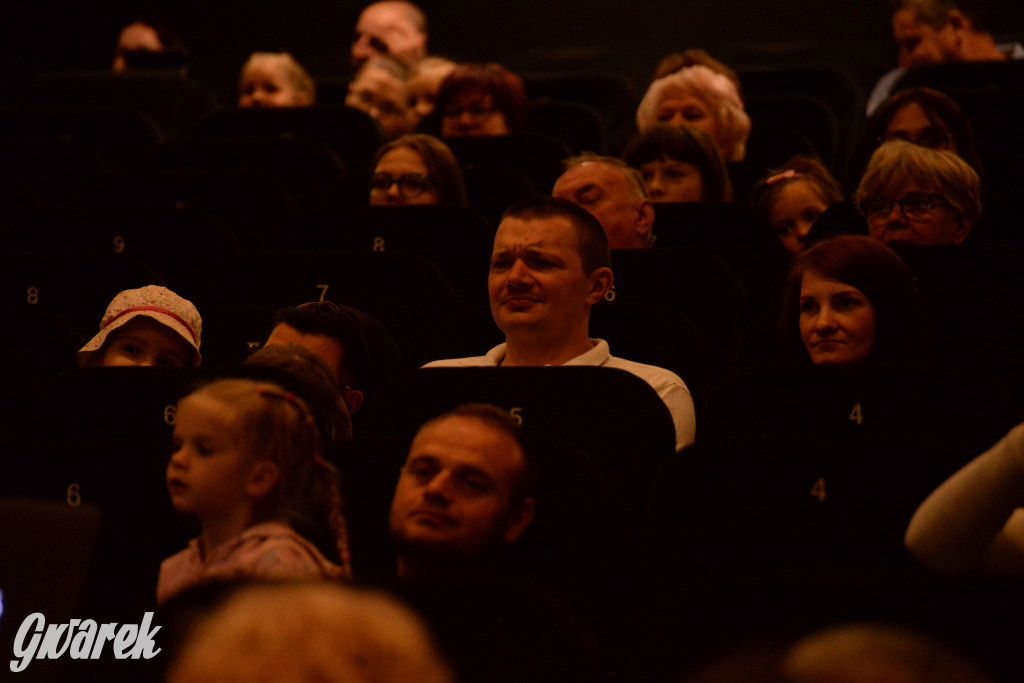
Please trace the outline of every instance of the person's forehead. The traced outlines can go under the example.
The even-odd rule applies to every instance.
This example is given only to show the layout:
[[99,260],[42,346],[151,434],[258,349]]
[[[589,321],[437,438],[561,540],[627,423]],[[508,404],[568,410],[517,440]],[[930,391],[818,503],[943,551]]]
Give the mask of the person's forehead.
[[894,35],[898,38],[902,35],[914,35],[922,33],[931,27],[913,9],[899,9],[892,16],[892,24]]
[[622,170],[604,162],[585,162],[566,171],[556,182],[556,192],[573,192],[588,186],[597,186],[609,193],[626,192],[628,188],[626,179],[623,174]]
[[368,32],[384,32],[397,29],[415,29],[415,25],[410,19],[405,9],[399,3],[381,2],[369,6],[362,12],[357,22],[357,30]]
[[447,469],[471,468],[484,472],[498,483],[509,483],[524,468],[523,455],[513,438],[501,430],[473,417],[459,416],[449,416],[422,428],[411,443],[407,463],[427,457]]
[[564,250],[573,252],[577,250],[578,240],[575,228],[569,219],[559,216],[525,219],[507,218],[502,221],[495,235],[494,246],[495,252],[507,249],[516,249],[535,248],[549,250]]
[[285,323],[279,323],[272,330],[265,345],[280,344],[293,344],[304,348],[321,358],[336,372],[344,362],[344,349],[341,343],[337,340],[324,334],[303,332]]

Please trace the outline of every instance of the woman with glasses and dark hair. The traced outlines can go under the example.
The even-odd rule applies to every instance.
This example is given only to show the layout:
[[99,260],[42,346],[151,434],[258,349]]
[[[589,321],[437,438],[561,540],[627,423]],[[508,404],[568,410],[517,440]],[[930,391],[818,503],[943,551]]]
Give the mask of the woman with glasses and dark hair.
[[460,166],[448,146],[434,136],[423,134],[409,134],[385,144],[378,151],[373,161],[373,174],[370,182],[369,203],[374,206],[395,205],[416,205],[435,204],[469,206]]
[[494,63],[481,64],[465,63],[457,66],[442,82],[437,94],[434,110],[440,121],[440,133],[444,137],[497,136],[520,132],[526,128],[529,104],[524,83],[520,77],[505,67]]
[[859,210],[866,220],[870,236],[887,244],[904,243],[921,245],[956,244],[963,242],[982,216],[980,178],[971,166],[953,152],[928,148],[900,139],[884,142],[872,155],[856,193],[855,199]]

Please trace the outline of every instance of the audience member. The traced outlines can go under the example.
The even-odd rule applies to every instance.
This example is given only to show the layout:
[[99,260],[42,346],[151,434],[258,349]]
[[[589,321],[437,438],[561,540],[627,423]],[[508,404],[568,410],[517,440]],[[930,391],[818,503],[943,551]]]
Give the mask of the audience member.
[[857,622],[827,627],[809,634],[792,645],[779,664],[779,677],[771,679],[783,683],[880,683],[884,681],[895,683],[995,683],[978,664],[947,643],[918,629],[881,623]]
[[765,222],[781,242],[786,252],[792,257],[805,247],[811,228],[820,216],[831,206],[843,200],[843,194],[838,183],[820,161],[798,154],[780,168],[771,171],[771,175],[763,179],[755,186],[752,196],[753,209]]
[[602,299],[613,283],[607,236],[595,217],[568,200],[540,196],[521,201],[506,211],[495,235],[488,285],[492,316],[507,340],[482,356],[431,362],[426,367],[584,365],[625,369],[648,382],[666,404],[675,424],[677,449],[693,442],[696,427],[693,404],[688,388],[678,376],[663,368],[637,363],[612,356],[606,341],[588,337],[591,308]]
[[866,219],[870,236],[887,244],[906,243],[921,245],[958,244],[965,240],[982,215],[980,178],[971,166],[951,151],[935,150],[897,139],[882,144],[871,157],[855,196],[860,211]]
[[996,44],[989,27],[987,10],[984,0],[894,0],[891,19],[893,36],[899,47],[898,68],[887,73],[877,82],[868,99],[867,108],[869,116],[888,98],[893,88],[908,68],[925,64],[972,61],[995,61],[1024,58],[1024,47],[1019,43]]
[[742,89],[737,73],[733,69],[713,57],[701,48],[690,48],[681,53],[672,53],[661,59],[656,66],[653,81],[693,66],[701,65],[727,77],[734,83],[738,92]]
[[253,53],[243,67],[240,74],[238,107],[282,107],[309,106],[315,104],[316,96],[314,81],[305,69],[287,52],[279,53]]
[[157,285],[149,285],[141,288],[121,291],[109,304],[100,323],[100,331],[78,351],[78,363],[80,367],[113,366],[187,367],[199,365],[201,361],[200,351],[202,320],[194,305],[168,289]]
[[924,311],[912,273],[896,253],[882,243],[863,235],[845,235],[821,242],[797,254],[784,281],[778,335],[783,361],[823,363],[849,363],[863,361],[890,361],[919,360],[927,356]]
[[[167,466],[166,481],[174,509],[198,517],[200,534],[187,548],[165,560],[160,567],[156,598],[161,604],[176,593],[203,582],[242,578],[294,579],[299,578],[336,578],[349,575],[347,534],[336,472],[320,458],[321,437],[305,402],[274,384],[244,379],[229,379],[212,382],[188,395],[178,403],[174,427],[174,451]],[[314,531],[329,526],[335,540],[341,565],[334,564],[296,530],[305,526]]]
[[897,92],[880,106],[868,122],[865,138],[872,151],[881,143],[893,139],[902,139],[931,149],[951,151],[965,160],[983,178],[982,165],[971,124],[957,103],[946,94],[926,88],[912,88]]
[[648,248],[653,240],[654,212],[640,173],[617,158],[586,154],[565,160],[566,171],[555,181],[551,196],[570,201],[584,209],[599,221],[607,237],[610,249]]
[[639,131],[643,132],[657,123],[667,123],[673,125],[690,125],[704,130],[714,141],[724,161],[742,161],[751,127],[750,117],[746,114],[736,84],[726,76],[698,63],[654,81],[649,87],[637,110],[636,120]]
[[447,577],[494,570],[503,548],[521,538],[533,519],[538,485],[535,467],[521,440],[518,425],[507,412],[488,404],[466,404],[425,423],[414,438],[396,487],[390,513],[390,529],[399,551],[398,574],[401,579]]
[[117,73],[125,72],[130,66],[129,61],[132,56],[141,53],[155,53],[175,51],[180,51],[184,48],[181,36],[170,25],[152,18],[138,18],[122,28],[115,46],[115,55],[111,65],[111,71]]
[[383,136],[388,139],[393,139],[412,131],[416,123],[415,118],[409,107],[406,85],[409,73],[408,68],[401,62],[391,57],[378,56],[371,58],[364,63],[348,87],[348,91],[345,101],[346,105],[365,112],[375,119],[379,125]]
[[418,616],[391,596],[322,582],[243,586],[208,614],[201,617],[185,637],[184,645],[170,666],[166,679],[167,683],[253,683],[258,682],[379,683],[453,683],[452,673],[435,648],[427,628]]
[[725,202],[733,200],[733,190],[727,170],[712,139],[701,129],[694,127],[657,124],[636,135],[623,151],[623,159],[630,166],[640,171],[648,194],[652,202]]
[[979,571],[1020,576],[1024,571],[1024,449],[1024,423],[1015,427],[993,447],[970,462],[936,489],[917,509],[907,529],[905,541],[909,550],[927,568],[942,573],[961,573]]
[[326,445],[351,439],[353,435],[351,417],[332,368],[319,356],[304,347],[294,344],[280,344],[276,343],[264,346],[256,351],[242,363],[247,366],[276,367],[290,374],[302,387],[302,396],[307,402],[315,418],[315,422]]
[[402,0],[384,0],[368,5],[359,16],[354,32],[351,48],[352,73],[357,72],[370,58],[383,56],[391,57],[411,67],[425,57],[427,53],[427,19],[422,10],[413,3]]
[[371,316],[355,308],[327,301],[305,303],[294,307],[284,307],[275,314],[273,327],[264,345],[283,344],[294,344],[305,348],[322,358],[333,371],[349,413],[354,414],[398,368],[398,349],[390,334]]
[[431,135],[423,134],[408,134],[384,145],[379,149],[372,163],[374,171],[370,182],[369,205],[395,205],[436,204],[468,206],[468,200],[460,166],[451,151],[445,143]]
[[456,68],[456,63],[445,58],[434,56],[428,56],[418,63],[411,70],[407,85],[409,105],[420,121],[431,114],[434,110],[438,92],[443,81]]
[[517,75],[503,66],[493,63],[479,64],[465,63],[459,65],[443,80],[437,93],[436,108],[440,116],[441,136],[446,137],[497,136],[520,132],[525,129],[528,115],[529,103],[522,79]]

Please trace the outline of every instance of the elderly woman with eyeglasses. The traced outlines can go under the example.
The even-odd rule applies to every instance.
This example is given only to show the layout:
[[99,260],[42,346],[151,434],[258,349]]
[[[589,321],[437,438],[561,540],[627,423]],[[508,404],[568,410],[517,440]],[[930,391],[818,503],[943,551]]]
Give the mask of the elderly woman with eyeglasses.
[[439,204],[468,206],[467,196],[460,167],[449,147],[433,136],[424,134],[409,134],[385,144],[378,151],[373,161],[373,173],[370,183],[369,203],[374,206]]
[[958,244],[964,241],[982,217],[980,177],[969,164],[952,152],[927,148],[901,139],[895,139],[884,143],[873,153],[854,197],[860,212],[866,220],[870,236],[887,244],[905,243],[921,245]]

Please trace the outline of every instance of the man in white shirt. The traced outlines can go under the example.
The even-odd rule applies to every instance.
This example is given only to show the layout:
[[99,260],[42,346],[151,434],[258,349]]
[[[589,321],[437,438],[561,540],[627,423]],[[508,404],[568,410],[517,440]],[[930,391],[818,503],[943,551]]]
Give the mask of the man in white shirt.
[[589,321],[592,307],[602,299],[613,283],[607,235],[593,216],[568,200],[549,197],[536,197],[522,201],[506,211],[496,233],[488,279],[489,299],[493,318],[506,337],[506,342],[477,357],[436,361],[425,367],[589,365],[624,369],[647,381],[667,405],[675,424],[677,449],[692,443],[695,433],[694,407],[689,391],[682,379],[666,369],[613,357],[606,341],[589,337]]
[[997,44],[989,30],[984,4],[976,0],[898,0],[893,3],[892,25],[894,38],[899,46],[898,67],[882,76],[876,84],[868,100],[868,116],[888,98],[897,82],[909,68],[925,64],[968,61],[993,61],[1024,58],[1024,46],[1018,43]]

